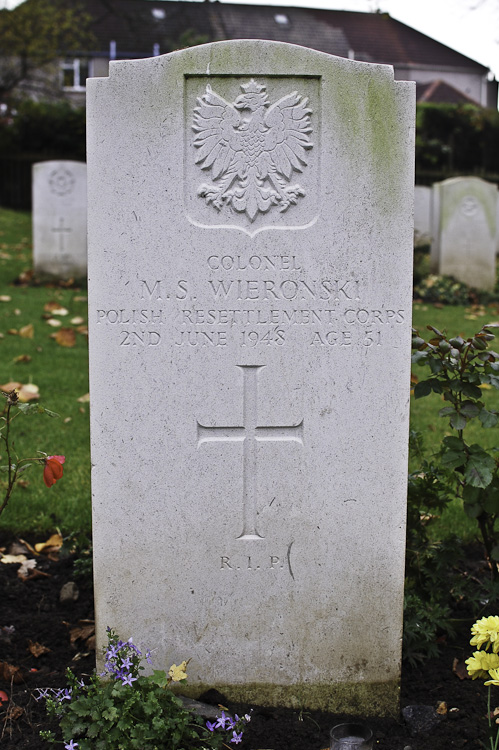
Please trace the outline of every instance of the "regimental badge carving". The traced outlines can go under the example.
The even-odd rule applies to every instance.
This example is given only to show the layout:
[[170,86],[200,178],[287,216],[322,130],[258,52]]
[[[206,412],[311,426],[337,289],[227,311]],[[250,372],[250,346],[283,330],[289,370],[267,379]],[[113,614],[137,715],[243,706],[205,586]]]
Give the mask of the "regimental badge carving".
[[463,215],[467,217],[471,217],[475,215],[478,211],[478,204],[476,199],[472,196],[465,196],[461,202],[460,208]]
[[307,167],[309,150],[313,148],[311,118],[312,111],[308,107],[308,99],[294,91],[271,104],[264,85],[252,79],[248,83],[240,85],[243,91],[232,104],[216,93],[208,83],[205,93],[197,99],[192,127],[196,134],[194,144],[197,150],[195,162],[202,169],[211,173],[212,183],[202,183],[196,193],[218,211],[229,204],[236,212],[244,213],[252,223],[259,213],[265,214],[273,207],[283,213],[305,195],[305,189],[298,183],[290,184],[295,172],[300,173]]
[[59,196],[63,196],[71,193],[74,187],[75,181],[74,175],[67,169],[63,167],[58,167],[50,173],[49,182],[51,192]]

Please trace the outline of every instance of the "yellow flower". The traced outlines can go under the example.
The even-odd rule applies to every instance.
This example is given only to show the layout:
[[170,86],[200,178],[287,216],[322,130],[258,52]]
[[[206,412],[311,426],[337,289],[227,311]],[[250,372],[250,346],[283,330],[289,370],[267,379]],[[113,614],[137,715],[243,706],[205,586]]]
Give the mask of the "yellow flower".
[[174,664],[170,667],[168,674],[173,682],[177,682],[182,680],[187,679],[186,669],[187,665],[187,661],[184,661],[178,666]]
[[481,651],[475,651],[472,657],[471,657],[466,660],[467,669],[470,676],[474,679],[481,678],[485,679],[489,676],[490,670],[495,670],[499,669],[499,656],[498,654]]
[[490,680],[488,680],[483,683],[486,685],[492,685],[499,686],[499,669],[492,669],[490,670],[489,671],[489,675],[493,678]]
[[490,644],[494,653],[499,653],[499,616],[490,616],[488,617],[484,617],[479,620],[472,626],[471,631],[473,636],[469,644],[476,646],[479,650],[484,644],[486,649]]

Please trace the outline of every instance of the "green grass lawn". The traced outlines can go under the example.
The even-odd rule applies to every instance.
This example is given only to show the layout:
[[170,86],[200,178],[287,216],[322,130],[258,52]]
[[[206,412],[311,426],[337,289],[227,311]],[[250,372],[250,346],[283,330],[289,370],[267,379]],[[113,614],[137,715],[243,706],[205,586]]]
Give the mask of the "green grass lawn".
[[[31,268],[31,216],[27,213],[0,209],[0,301],[0,327],[0,385],[11,382],[32,383],[39,387],[39,404],[61,415],[56,420],[44,415],[19,415],[12,426],[15,451],[20,458],[38,455],[36,451],[66,456],[63,478],[49,490],[42,481],[42,466],[34,465],[22,474],[27,486],[17,486],[7,508],[0,518],[0,527],[21,534],[27,531],[46,533],[58,526],[64,534],[75,531],[90,532],[91,522],[90,495],[89,404],[77,400],[88,393],[88,357],[87,336],[77,332],[74,348],[61,346],[50,336],[61,329],[52,327],[44,320],[46,303],[55,302],[69,313],[64,316],[53,316],[63,327],[77,329],[79,325],[69,322],[76,317],[87,321],[86,289],[63,289],[56,287],[22,287],[13,283],[22,271]],[[33,325],[33,338],[28,338],[8,331],[19,331],[29,325]],[[0,465],[6,464],[4,444],[0,448]]]
[[[47,324],[45,305],[55,302],[69,311],[66,316],[58,317],[64,327],[76,329],[79,325],[70,321],[79,317],[87,321],[86,290],[43,286],[19,286],[14,283],[21,273],[32,267],[31,214],[0,209],[0,299],[11,298],[0,302],[0,386],[10,382],[33,383],[39,387],[39,404],[61,415],[56,420],[43,415],[20,415],[12,427],[18,457],[35,456],[37,450],[66,456],[63,479],[48,490],[43,483],[41,466],[31,466],[23,476],[27,484],[16,488],[9,505],[0,518],[0,527],[21,534],[28,531],[45,534],[59,527],[64,534],[75,532],[91,533],[89,429],[89,404],[78,400],[88,392],[88,360],[87,337],[77,332],[75,347],[60,346],[52,336],[58,329]],[[426,326],[430,324],[453,335],[471,336],[485,323],[499,320],[499,309],[497,305],[475,310],[457,306],[436,307],[432,305],[414,304],[413,324],[428,339]],[[437,415],[443,404],[440,397],[434,394],[429,397],[411,401],[411,426],[424,434],[427,455],[434,453],[445,435],[452,434],[447,421]],[[468,539],[476,537],[476,524],[465,517],[460,502],[456,500],[434,526],[434,534],[445,536],[452,531]],[[480,442],[487,448],[499,443],[496,429],[486,430],[477,425],[468,436],[469,442]],[[499,409],[499,392],[484,390],[484,399],[489,407]],[[18,331],[33,325],[33,338],[28,338],[8,331]],[[415,373],[422,379],[428,376],[426,368],[416,368]],[[6,464],[3,444],[0,448],[0,465]],[[412,469],[418,468],[413,459]]]

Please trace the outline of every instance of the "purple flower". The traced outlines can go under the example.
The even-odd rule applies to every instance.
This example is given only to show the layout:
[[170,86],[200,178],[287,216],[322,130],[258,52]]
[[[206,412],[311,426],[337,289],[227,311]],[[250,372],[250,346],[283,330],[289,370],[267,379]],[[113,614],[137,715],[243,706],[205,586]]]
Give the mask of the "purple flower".
[[119,649],[120,648],[114,645],[110,645],[107,650],[105,656],[106,656],[106,660],[110,660],[115,658]]
[[74,750],[78,747],[78,743],[71,739],[69,743],[64,745],[65,749],[66,750]]
[[133,677],[132,677],[131,673],[128,674],[121,677],[123,685],[127,685],[132,686],[132,682],[137,680],[137,678]]
[[208,721],[206,722],[206,726],[210,732],[212,732],[216,729],[217,725],[216,721],[212,723]]
[[217,721],[215,726],[218,728],[219,727],[223,729],[225,729],[226,725],[226,723],[229,719],[229,717],[226,717],[224,711],[222,711],[221,717],[217,717]]
[[240,734],[239,733],[238,735],[236,731],[233,731],[233,736],[230,740],[231,743],[237,744],[241,742],[242,741],[242,737],[243,733],[242,730]]
[[151,653],[151,651],[149,650],[147,650],[145,655],[146,661],[150,664],[152,664]]

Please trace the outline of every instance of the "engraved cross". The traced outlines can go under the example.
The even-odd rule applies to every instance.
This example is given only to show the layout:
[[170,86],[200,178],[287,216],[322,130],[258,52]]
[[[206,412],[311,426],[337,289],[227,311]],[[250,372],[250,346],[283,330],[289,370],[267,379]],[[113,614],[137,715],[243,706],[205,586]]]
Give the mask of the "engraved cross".
[[64,226],[65,222],[63,216],[59,220],[59,227],[53,227],[52,230],[54,232],[59,233],[59,252],[62,253],[64,252],[64,233],[68,233],[72,231],[72,229]]
[[243,426],[219,426],[207,427],[197,422],[198,448],[202,443],[215,441],[234,442],[243,442],[243,529],[238,539],[263,539],[257,530],[257,455],[256,450],[258,442],[267,441],[297,442],[303,445],[303,419],[298,425],[278,426],[259,426],[257,417],[258,409],[258,400],[257,389],[258,373],[265,365],[237,365],[243,372]]

